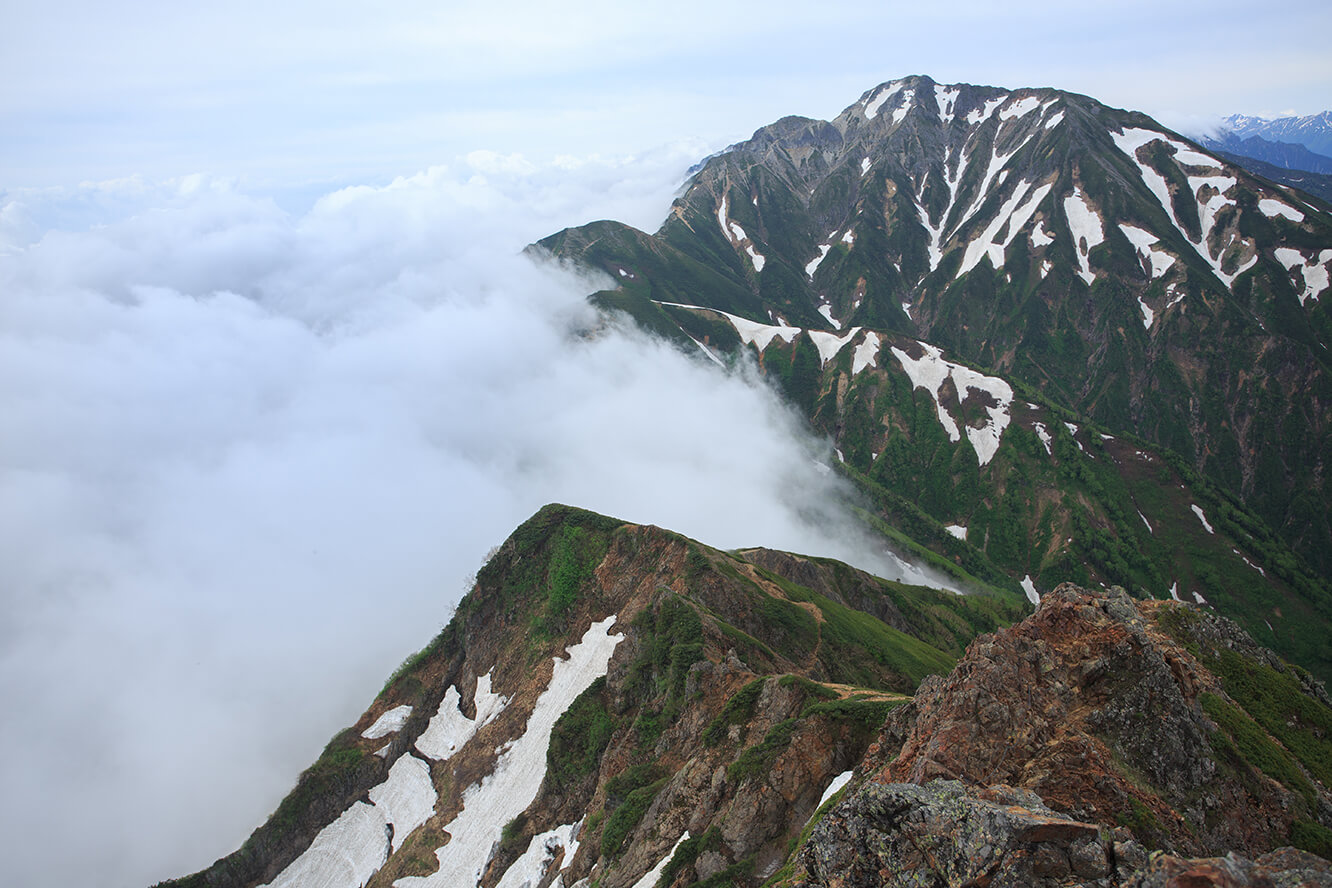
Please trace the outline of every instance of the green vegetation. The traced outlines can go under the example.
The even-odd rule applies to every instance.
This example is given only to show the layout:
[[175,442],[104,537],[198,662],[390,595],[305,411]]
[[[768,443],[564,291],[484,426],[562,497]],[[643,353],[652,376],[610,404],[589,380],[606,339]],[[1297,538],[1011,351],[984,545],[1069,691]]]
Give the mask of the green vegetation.
[[[642,819],[655,797],[669,780],[669,776],[658,776],[662,770],[654,763],[634,767],[607,783],[607,817],[602,834],[600,850],[603,856],[613,857],[618,854],[625,840]],[[653,778],[651,783],[644,782],[649,778]]]
[[655,744],[665,726],[678,717],[685,703],[684,694],[689,668],[703,657],[702,621],[692,604],[677,596],[662,597],[655,608],[646,609],[635,618],[634,625],[638,631],[642,646],[638,656],[628,667],[625,683],[626,697],[642,704],[634,725],[641,746],[648,748]]
[[773,726],[759,743],[745,749],[738,758],[727,767],[727,776],[733,782],[740,783],[768,772],[776,758],[790,745],[792,736],[800,723],[800,719],[787,719]]
[[721,711],[706,728],[702,736],[706,745],[715,746],[726,737],[730,727],[737,724],[746,724],[752,719],[757,701],[765,683],[765,678],[757,678],[746,684],[728,700]]
[[699,836],[693,836],[680,842],[671,858],[663,869],[657,885],[662,886],[672,885],[679,873],[694,865],[699,855],[705,851],[716,850],[721,847],[721,834],[719,829],[715,825]]
[[1291,789],[1302,794],[1311,801],[1315,796],[1313,788],[1295,764],[1293,758],[1272,740],[1264,730],[1238,707],[1213,694],[1204,693],[1199,696],[1199,701],[1207,715],[1219,726],[1226,736],[1221,742],[1233,744],[1233,750],[1239,758]]
[[598,677],[570,706],[555,723],[547,751],[547,778],[557,787],[566,788],[572,787],[597,770],[600,758],[619,724],[605,701],[605,677]]

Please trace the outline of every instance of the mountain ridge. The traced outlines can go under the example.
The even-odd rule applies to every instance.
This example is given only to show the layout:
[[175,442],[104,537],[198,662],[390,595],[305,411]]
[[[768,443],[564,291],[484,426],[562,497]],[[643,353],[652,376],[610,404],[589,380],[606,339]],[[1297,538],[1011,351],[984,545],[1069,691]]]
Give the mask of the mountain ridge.
[[[838,357],[836,342],[872,351],[869,338],[909,337],[963,365],[1069,412],[1063,420],[1140,440],[1222,490],[1256,518],[1245,526],[1270,525],[1318,577],[1304,597],[1326,623],[1332,528],[1325,478],[1332,441],[1328,310],[1321,298],[1332,255],[1332,217],[1294,192],[1252,177],[1145,117],[1066,92],[941,84],[918,76],[875,86],[831,122],[786,117],[703,164],[653,236],[608,221],[558,232],[532,249],[608,273],[618,286],[593,295],[594,302],[724,362],[737,351],[752,354],[773,382],[843,454],[846,471],[924,496],[920,458],[884,463],[894,429],[920,454],[912,400],[923,385],[954,444],[950,450],[927,442],[923,456],[953,470],[924,474],[957,491],[978,464],[981,494],[958,507],[926,508],[941,525],[972,525],[977,509],[1002,510],[1007,482],[957,438],[962,427],[983,428],[987,398],[961,376],[930,382],[918,375],[886,401],[883,386],[856,386],[863,363]],[[1048,501],[1028,497],[1024,553],[995,553],[1014,582],[1062,562],[1060,549],[1041,550],[1062,524],[1074,543],[1108,530],[1076,556],[1100,580],[1162,596],[1180,570],[1178,557],[1157,559],[1156,579],[1139,569],[1104,567],[1149,543],[1126,503],[1085,508],[1063,496],[1050,523],[1039,518]],[[943,403],[955,397],[962,411],[945,420]],[[1273,613],[1245,624],[1257,633]],[[1043,438],[1058,423],[1042,418]]]
[[[1196,866],[1196,856],[1235,851],[1263,871],[1332,873],[1310,854],[1269,853],[1290,841],[1332,856],[1325,770],[1332,713],[1318,687],[1203,608],[1171,602],[1145,607],[1118,591],[1053,589],[1030,618],[995,596],[963,597],[889,583],[836,562],[762,550],[722,553],[674,533],[551,505],[516,530],[494,555],[442,634],[401,668],[356,723],[341,734],[244,850],[170,886],[329,885],[639,886],[883,884],[854,880],[865,840],[886,821],[865,816],[887,790],[911,801],[930,826],[933,868],[1004,874],[991,884],[1128,885],[1158,864],[1147,852],[1163,849],[1178,866]],[[1069,766],[1068,749],[1102,750],[1103,790],[1093,799],[1076,789],[1098,772]],[[935,780],[940,769],[971,774],[969,814],[958,823],[957,784]],[[1139,693],[1174,702],[1163,708],[1118,692],[1130,674],[1144,677]],[[1005,718],[1024,724],[1001,749],[989,740]],[[282,814],[317,802],[323,812],[304,826]],[[987,816],[988,857],[964,822]],[[827,861],[849,854],[849,864],[829,880]],[[905,876],[926,865],[907,856],[895,866]],[[1031,755],[1062,763],[1053,769],[1022,764]],[[1275,733],[1257,743],[1251,723]]]

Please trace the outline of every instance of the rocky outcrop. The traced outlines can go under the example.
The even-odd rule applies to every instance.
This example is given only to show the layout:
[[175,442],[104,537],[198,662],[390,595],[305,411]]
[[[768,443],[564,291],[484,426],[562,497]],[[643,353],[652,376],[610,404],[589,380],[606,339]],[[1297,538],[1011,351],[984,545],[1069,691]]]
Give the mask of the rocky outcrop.
[[1122,591],[1092,591],[1065,584],[1046,596],[1032,618],[975,642],[950,676],[923,681],[915,699],[915,720],[897,758],[882,770],[879,780],[921,783],[940,777],[984,785],[1004,783],[1036,791],[1052,808],[1090,822],[1126,825],[1147,845],[1202,856],[1234,850],[1254,855],[1284,844],[1298,812],[1310,809],[1298,793],[1237,763],[1221,760],[1213,746],[1218,728],[1199,703],[1204,693],[1220,700],[1226,695],[1220,681],[1179,644],[1164,634]]
[[1166,854],[1151,855],[1123,829],[1114,830],[1061,816],[1044,805],[1034,793],[1003,785],[973,790],[959,781],[934,780],[924,785],[868,783],[820,822],[799,855],[800,875],[794,884],[807,888],[940,888],[963,885],[990,888],[1230,888],[1245,886],[1332,886],[1332,863],[1289,848],[1251,860],[1233,854],[1211,859],[1188,859]]

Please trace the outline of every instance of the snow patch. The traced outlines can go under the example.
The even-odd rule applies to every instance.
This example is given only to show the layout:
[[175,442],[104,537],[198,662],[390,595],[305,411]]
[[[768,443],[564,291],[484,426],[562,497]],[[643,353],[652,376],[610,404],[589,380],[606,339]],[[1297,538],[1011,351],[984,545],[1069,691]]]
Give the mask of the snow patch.
[[433,814],[437,797],[426,762],[405,753],[391,766],[388,779],[369,791],[370,804],[358,801],[319,833],[308,848],[281,872],[270,884],[271,888],[361,888],[387,862],[390,846],[395,852],[411,833]]
[[752,244],[746,244],[745,249],[750,258],[756,272],[761,272],[764,266],[766,260],[765,256],[758,252]]
[[590,626],[579,643],[567,648],[568,659],[554,658],[551,680],[535,702],[524,733],[499,757],[491,774],[464,790],[462,811],[443,828],[451,835],[451,842],[435,851],[440,866],[436,873],[423,877],[405,877],[394,882],[395,888],[454,888],[476,884],[504,825],[528,807],[535,798],[546,773],[546,753],[554,723],[595,679],[605,675],[616,646],[625,638],[623,634],[611,635],[609,631],[618,617],[614,614]]
[[366,739],[378,739],[401,730],[412,711],[412,707],[408,705],[401,705],[383,713],[373,724],[362,733],[362,737]]
[[1080,268],[1079,274],[1089,286],[1094,280],[1095,276],[1089,266],[1089,254],[1091,249],[1104,241],[1104,232],[1101,220],[1081,192],[1079,187],[1075,186],[1072,195],[1064,199],[1064,209],[1075,244]]
[[669,852],[659,861],[657,865],[634,884],[631,888],[654,888],[660,879],[665,867],[683,842],[690,838],[690,833],[686,830],[676,842]]
[[1145,303],[1141,297],[1138,297],[1138,303],[1140,308],[1143,313],[1143,324],[1146,329],[1150,329],[1154,318],[1154,311]]
[[968,113],[965,118],[967,122],[973,126],[980,124],[990,117],[996,109],[1006,101],[1009,97],[1005,95],[998,98],[986,101],[981,109],[976,109]]
[[1194,598],[1196,603],[1200,605],[1206,605],[1207,603],[1206,599],[1202,595],[1196,591],[1193,591],[1192,594]]
[[986,406],[987,420],[981,428],[966,426],[967,436],[977,454],[980,466],[987,465],[997,451],[1002,434],[1010,419],[1009,409],[1013,396],[1011,386],[1001,379],[986,376],[967,367],[944,360],[938,348],[925,343],[918,343],[924,352],[921,358],[911,358],[907,353],[896,347],[891,348],[915,387],[925,388],[934,397],[938,418],[952,442],[959,441],[961,433],[955,420],[944,408],[939,399],[939,393],[943,382],[951,377],[959,400],[966,400],[971,388],[989,396],[995,403]]
[[1302,306],[1310,299],[1317,300],[1320,295],[1329,285],[1329,275],[1328,264],[1332,257],[1332,249],[1322,251],[1317,258],[1307,260],[1300,251],[1287,247],[1279,247],[1274,252],[1275,257],[1289,272],[1293,272],[1298,268],[1303,278],[1305,288],[1299,299]]
[[900,123],[904,118],[908,112],[914,99],[914,89],[908,89],[903,92],[902,104],[893,112],[892,118],[895,125]]
[[526,851],[509,866],[495,888],[530,888],[540,883],[561,849],[564,850],[563,862],[567,865],[576,854],[579,844],[574,837],[580,829],[582,821],[572,824],[558,826],[546,832],[533,836]]
[[1035,248],[1040,248],[1048,245],[1054,241],[1053,235],[1046,233],[1043,229],[1044,219],[1038,221],[1031,232],[1030,237],[1031,244]]
[[910,302],[902,302],[901,305],[903,311],[907,316],[909,320],[914,320],[911,311],[912,306]]
[[856,348],[853,354],[852,374],[853,376],[870,366],[875,366],[880,345],[880,340],[877,334],[868,331],[863,340]]
[[1042,264],[1040,272],[1041,279],[1044,279],[1053,268],[1051,261],[1045,260]]
[[862,159],[861,166],[861,175],[863,176],[867,174],[871,166],[871,160],[867,157]]
[[853,230],[848,230],[841,236],[841,241],[850,245],[854,244],[855,236]]
[[1154,534],[1154,530],[1146,517],[1139,511],[1137,513],[1142,521],[1149,531],[1149,532]]
[[833,316],[831,304],[825,303],[818,307],[818,312],[828,320],[835,328],[841,330],[842,322]]
[[1193,503],[1190,508],[1200,520],[1206,530],[1210,534],[1214,534],[1215,532],[1213,528],[1207,520],[1203,511],[1200,507]]
[[1161,277],[1175,261],[1174,257],[1159,249],[1153,251],[1152,246],[1160,240],[1149,232],[1131,225],[1122,223],[1118,226],[1137,251],[1142,260],[1150,266],[1152,280]]
[[820,808],[834,795],[850,782],[854,774],[854,770],[847,770],[836,776],[825,790],[814,809],[816,812]]
[[1169,593],[1173,601],[1181,601],[1181,600],[1178,594],[1177,585],[1177,581],[1171,583],[1172,584],[1169,590]]
[[1298,210],[1280,201],[1272,199],[1262,199],[1257,203],[1260,210],[1267,218],[1283,217],[1297,223],[1304,220],[1304,214]]
[[1047,455],[1052,455],[1052,437],[1042,422],[1034,422],[1033,427],[1040,440],[1047,452]]
[[935,84],[935,98],[941,123],[948,124],[954,119],[954,111],[956,102],[960,95],[960,89],[953,87],[942,87]]
[[1045,123],[1044,128],[1047,130],[1051,129],[1058,125],[1064,118],[1065,112],[1061,109]]
[[999,112],[999,117],[1003,120],[1009,120],[1017,117],[1024,116],[1040,107],[1040,102],[1038,98],[1034,97],[1027,97],[1013,102]]
[[407,753],[399,757],[391,767],[387,780],[369,790],[368,797],[378,810],[382,812],[385,821],[393,827],[392,851],[397,851],[410,834],[434,814],[437,797],[427,762]]
[[967,537],[967,527],[962,525],[955,524],[945,525],[945,530],[951,535],[960,540],[966,541]]
[[895,82],[885,85],[865,106],[865,115],[867,119],[874,119],[884,104],[894,95],[900,90],[900,85]]
[[491,671],[477,678],[474,696],[476,716],[473,720],[463,715],[460,708],[461,696],[456,687],[451,685],[441,701],[438,711],[415,743],[415,748],[428,757],[437,760],[447,760],[482,728],[500,714],[508,703],[509,699],[491,692]]
[[808,334],[818,350],[822,366],[835,357],[838,353],[862,328],[853,326],[845,335],[839,337],[835,334],[824,331],[809,330]]
[[[1036,189],[1025,204],[1018,205],[1027,192],[1030,183],[1021,182],[983,232],[969,244],[958,272],[957,277],[969,271],[977,265],[981,258],[988,255],[995,270],[1003,266],[1006,248],[1026,225],[1053,185],[1045,184]],[[1006,233],[1001,241],[996,239],[1006,228]]]
[[1029,574],[1024,576],[1020,584],[1024,591],[1029,601],[1034,605],[1039,605],[1040,601],[1040,597]]

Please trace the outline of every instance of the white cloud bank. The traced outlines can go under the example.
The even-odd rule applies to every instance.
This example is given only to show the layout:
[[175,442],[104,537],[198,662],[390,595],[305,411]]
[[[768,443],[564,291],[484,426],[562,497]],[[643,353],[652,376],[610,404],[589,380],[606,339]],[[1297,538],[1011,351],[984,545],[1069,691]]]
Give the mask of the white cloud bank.
[[298,217],[216,181],[194,178],[164,185],[136,180],[66,191],[16,193],[0,211],[0,647],[0,779],[9,797],[0,819],[9,879],[20,885],[135,885],[187,873],[240,845],[334,732],[355,718],[395,664],[437,632],[483,554],[542,504],[556,500],[679,530],[721,546],[759,544],[852,557],[830,503],[836,490],[795,421],[765,389],[621,330],[583,339],[569,333],[592,319],[582,300],[590,284],[518,256],[523,244],[563,226],[599,216],[662,219],[685,156],[668,153],[634,163],[592,160],[537,167],[518,158],[483,155],[380,187],[338,190]]

